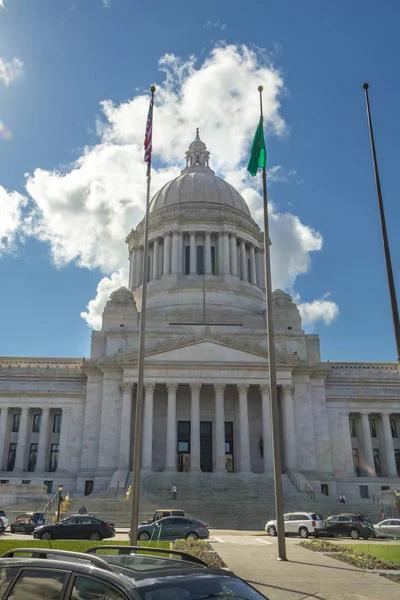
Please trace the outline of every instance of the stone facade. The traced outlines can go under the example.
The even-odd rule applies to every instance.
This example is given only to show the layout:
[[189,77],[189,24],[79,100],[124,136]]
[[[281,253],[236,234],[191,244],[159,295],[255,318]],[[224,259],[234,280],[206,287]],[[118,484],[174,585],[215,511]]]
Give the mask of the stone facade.
[[[261,473],[272,471],[270,398],[266,334],[263,235],[242,198],[231,186],[214,175],[208,165],[209,153],[197,134],[186,155],[187,165],[180,177],[163,187],[152,200],[150,221],[142,468],[149,471],[220,472]],[[142,282],[143,230],[142,222],[127,237],[130,265],[130,285],[113,293],[104,310],[102,329],[93,333],[90,359],[79,359],[0,358],[0,483],[46,485],[51,493],[61,481],[72,493],[126,486],[132,466]],[[289,294],[277,289],[272,296],[277,356],[277,374],[283,466],[318,491],[327,486],[330,494],[342,492],[354,497],[379,492],[384,487],[397,488],[400,471],[400,388],[397,364],[345,364],[320,362],[319,336],[304,334],[298,309]]]

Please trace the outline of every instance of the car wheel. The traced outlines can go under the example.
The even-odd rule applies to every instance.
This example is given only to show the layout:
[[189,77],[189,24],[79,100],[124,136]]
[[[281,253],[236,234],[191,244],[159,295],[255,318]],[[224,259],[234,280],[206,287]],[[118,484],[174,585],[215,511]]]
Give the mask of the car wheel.
[[275,537],[277,535],[277,531],[275,527],[274,526],[270,526],[269,528],[268,526],[268,535],[272,537]]
[[41,534],[40,539],[45,540],[51,540],[53,536],[52,536],[51,532],[47,531]]
[[299,534],[301,538],[305,539],[308,538],[309,533],[307,528],[305,527],[301,527],[299,530]]
[[92,532],[91,532],[89,536],[89,540],[93,541],[97,541],[102,540],[102,537],[100,533],[96,531]]
[[350,532],[350,537],[353,539],[357,539],[355,540],[359,539],[360,535],[358,531],[356,529],[352,529]]
[[11,525],[10,527],[10,531],[13,535],[15,532],[15,527]]
[[199,538],[198,534],[195,532],[191,532],[186,535],[186,539],[189,539],[198,540]]
[[140,532],[138,536],[138,539],[142,541],[149,541],[151,537],[149,533],[147,532]]

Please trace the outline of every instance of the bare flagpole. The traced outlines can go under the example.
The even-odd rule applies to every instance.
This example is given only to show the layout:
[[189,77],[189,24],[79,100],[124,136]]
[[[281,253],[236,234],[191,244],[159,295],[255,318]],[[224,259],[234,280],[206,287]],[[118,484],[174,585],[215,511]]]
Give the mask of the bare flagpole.
[[[275,484],[275,500],[278,540],[278,560],[287,560],[284,527],[284,512],[282,482],[282,469],[280,439],[279,414],[276,375],[275,345],[272,312],[272,290],[270,256],[270,247],[269,228],[266,166],[262,170],[264,221],[264,258],[266,293],[266,318],[269,364],[269,377],[271,404],[272,428],[274,480]],[[260,113],[263,125],[263,115],[262,96],[263,86],[259,86],[258,89],[260,96]]]
[[[130,541],[131,545],[137,545],[137,533],[139,521],[140,477],[143,429],[142,425],[143,405],[144,375],[145,340],[146,309],[148,270],[148,257],[149,253],[148,246],[149,224],[150,189],[151,179],[151,163],[152,155],[151,146],[153,114],[155,86],[150,87],[151,93],[150,109],[151,113],[150,149],[149,158],[147,162],[147,190],[145,216],[144,231],[144,247],[142,269],[142,293],[138,363],[136,407],[134,442],[133,471],[131,524]],[[146,129],[146,138],[147,140],[149,121],[150,116],[149,114]]]
[[386,225],[386,221],[383,202],[378,165],[372,123],[368,92],[369,84],[364,82],[363,87],[365,92],[367,116],[369,130],[373,164],[376,188],[381,225],[382,236],[385,258],[388,283],[392,314],[397,354],[397,359],[400,369],[400,324],[398,307],[392,266],[390,250]]

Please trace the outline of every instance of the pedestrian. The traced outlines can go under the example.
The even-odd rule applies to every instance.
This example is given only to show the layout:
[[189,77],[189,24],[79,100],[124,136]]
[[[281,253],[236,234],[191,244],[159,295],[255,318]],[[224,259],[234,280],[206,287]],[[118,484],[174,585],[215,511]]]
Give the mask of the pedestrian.
[[380,512],[379,516],[380,520],[381,520],[385,519],[385,515],[383,509]]
[[177,491],[178,491],[176,486],[174,484],[171,489],[171,492],[173,500],[176,500],[177,498]]
[[79,510],[79,515],[85,515],[87,514],[87,510],[85,506],[84,507],[83,503]]
[[339,503],[346,503],[345,495],[344,494],[340,494],[339,497]]

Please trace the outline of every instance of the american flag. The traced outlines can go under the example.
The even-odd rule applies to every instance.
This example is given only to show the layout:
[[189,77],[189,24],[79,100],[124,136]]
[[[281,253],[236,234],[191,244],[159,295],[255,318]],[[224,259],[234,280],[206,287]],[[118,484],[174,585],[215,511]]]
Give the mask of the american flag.
[[144,143],[144,148],[145,152],[144,157],[145,162],[150,162],[151,158],[152,150],[152,128],[153,106],[153,97],[150,101],[149,109],[147,118]]

